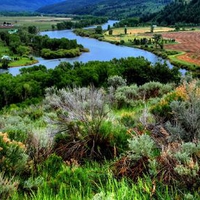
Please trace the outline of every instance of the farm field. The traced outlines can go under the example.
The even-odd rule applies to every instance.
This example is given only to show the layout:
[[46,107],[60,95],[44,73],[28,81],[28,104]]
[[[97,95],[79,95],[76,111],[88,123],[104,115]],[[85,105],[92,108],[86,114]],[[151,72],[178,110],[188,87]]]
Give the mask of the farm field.
[[11,24],[15,26],[10,28],[13,29],[11,28],[23,27],[27,27],[31,25],[37,26],[41,31],[47,30],[51,30],[52,27],[51,26],[63,21],[70,20],[70,18],[62,17],[58,17],[44,16],[40,16],[22,17],[18,17],[20,16],[14,17],[10,17],[0,16],[0,25],[1,25],[5,22],[11,23]]
[[163,37],[166,38],[173,38],[179,43],[173,44],[166,44],[165,47],[166,49],[170,49],[180,51],[186,52],[183,54],[178,56],[177,58],[183,61],[198,65],[200,65],[200,31],[183,31],[181,32],[174,32],[162,33]]
[[[142,34],[150,32],[150,26],[146,27],[127,27],[127,34]],[[166,27],[155,27],[154,29],[154,33],[170,31],[174,31],[174,28]],[[117,28],[113,30],[113,35],[125,34],[124,33],[124,28]]]
[[108,31],[104,36],[105,40],[113,42],[118,42],[123,39],[126,43],[130,40],[136,38],[138,39],[146,37],[147,38],[152,38],[153,34],[162,34],[163,38],[166,39],[175,39],[176,43],[169,43],[164,45],[165,50],[175,50],[181,52],[183,52],[178,55],[173,57],[172,59],[176,60],[183,63],[189,64],[200,65],[200,32],[199,30],[193,31],[189,30],[185,31],[181,31],[175,32],[174,28],[166,27],[157,27],[154,29],[154,33],[150,33],[150,27],[127,27],[127,33],[125,36],[124,32],[124,28],[119,28],[113,29],[113,33],[112,35],[108,35]]

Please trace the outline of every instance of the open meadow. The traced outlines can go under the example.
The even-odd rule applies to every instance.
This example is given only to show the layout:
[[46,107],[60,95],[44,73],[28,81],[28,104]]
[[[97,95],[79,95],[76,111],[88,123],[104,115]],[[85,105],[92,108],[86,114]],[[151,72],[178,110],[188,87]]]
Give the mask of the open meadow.
[[[112,34],[113,35],[109,35],[109,34],[107,31],[104,36],[105,40],[110,41],[120,42],[120,40],[124,40],[126,42],[135,38],[140,39],[140,38],[144,38],[144,35],[147,38],[151,38],[152,36],[152,34],[150,34],[150,26],[147,26],[143,27],[127,27],[127,34],[125,34],[125,28],[114,28]],[[154,33],[158,33],[169,32],[174,31],[174,28],[166,27],[155,27],[154,29]]]
[[[150,31],[150,26],[146,26],[144,27],[127,27],[127,34],[137,34],[135,35],[140,34],[149,33]],[[173,31],[174,31],[174,28],[166,27],[155,27],[154,29],[154,33],[162,32]],[[124,28],[117,28],[113,30],[113,35],[125,34],[124,33]]]

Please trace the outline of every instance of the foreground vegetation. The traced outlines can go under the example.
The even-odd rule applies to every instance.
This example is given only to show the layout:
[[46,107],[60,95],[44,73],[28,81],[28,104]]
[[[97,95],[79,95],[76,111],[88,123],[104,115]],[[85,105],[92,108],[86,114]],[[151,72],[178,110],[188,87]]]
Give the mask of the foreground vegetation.
[[[155,81],[137,82],[142,79],[132,67],[120,76],[112,74],[107,76],[104,81],[100,79],[105,76],[99,76],[97,87],[87,85],[96,83],[91,80],[87,83],[69,87],[75,84],[74,79],[70,84],[64,81],[64,75],[69,67],[69,63],[63,63],[53,71],[57,75],[54,83],[61,83],[62,78],[62,85],[53,84],[54,87],[46,88],[43,100],[38,103],[32,101],[31,105],[27,107],[28,101],[18,104],[12,104],[8,107],[1,110],[0,127],[0,189],[0,199],[128,199],[199,199],[200,170],[199,117],[200,113],[199,96],[199,81],[189,76],[179,81],[164,82],[164,84]],[[129,59],[107,62],[96,62],[101,68],[95,68],[98,72],[106,64],[110,66],[112,62],[121,67],[128,65],[127,61],[132,61],[133,66],[140,68],[141,59]],[[23,70],[16,78],[30,76],[45,79],[39,75],[48,71],[42,66]],[[82,69],[93,70],[93,66],[87,64],[78,67],[78,63],[72,68]],[[34,88],[27,82],[25,94]],[[148,70],[144,70],[141,75],[145,77]],[[10,76],[4,74],[0,76],[5,80],[4,76]],[[37,84],[36,78],[32,83]],[[2,94],[8,91],[2,90]],[[52,76],[49,80],[53,80]]]

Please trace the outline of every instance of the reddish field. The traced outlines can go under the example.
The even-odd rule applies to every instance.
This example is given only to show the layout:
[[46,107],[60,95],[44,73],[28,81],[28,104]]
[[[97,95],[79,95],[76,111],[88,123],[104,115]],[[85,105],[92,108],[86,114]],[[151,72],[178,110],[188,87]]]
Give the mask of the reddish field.
[[165,48],[168,49],[177,50],[185,52],[185,54],[178,56],[178,59],[188,62],[193,64],[200,65],[200,32],[198,31],[187,31],[183,32],[174,32],[162,33],[162,34],[164,38],[168,38],[175,39],[178,44],[169,44],[165,45]]

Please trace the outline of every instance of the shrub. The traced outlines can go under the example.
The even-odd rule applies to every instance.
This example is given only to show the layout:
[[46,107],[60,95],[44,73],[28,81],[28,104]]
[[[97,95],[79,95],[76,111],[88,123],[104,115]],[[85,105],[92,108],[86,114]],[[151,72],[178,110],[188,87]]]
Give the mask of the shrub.
[[145,101],[151,98],[160,97],[165,94],[166,94],[173,89],[172,84],[163,84],[159,82],[149,82],[139,86],[135,85],[125,86],[118,87],[115,92],[115,100],[118,106],[119,107],[128,106],[132,106],[143,101]]
[[34,168],[32,169],[36,170],[37,169],[37,165],[42,162],[52,153],[53,143],[53,137],[49,134],[45,128],[36,128],[38,129],[33,129],[28,135],[27,142],[26,140],[27,149],[26,151],[29,156],[30,161],[31,159],[31,164],[33,165],[29,166]]
[[171,133],[173,139],[179,139],[187,142],[192,141],[199,141],[200,137],[200,103],[199,99],[200,95],[200,88],[197,81],[193,81],[190,83],[185,83],[184,86],[184,101],[175,101],[171,102],[170,107],[170,108],[172,112],[172,119],[168,122],[166,127]]
[[161,97],[165,94],[166,94],[171,91],[173,87],[172,88],[172,84],[163,84],[159,82],[147,82],[149,83],[145,83],[145,84],[140,86],[139,89],[140,98],[144,99],[145,100],[149,99],[150,98]]
[[144,133],[145,134],[138,135],[141,133],[136,133],[132,138],[128,140],[129,150],[114,164],[113,171],[115,175],[115,176],[120,177],[120,178],[125,176],[130,178],[135,181],[137,181],[139,177],[143,177],[144,175],[149,173],[149,170],[148,165],[151,159],[155,159],[158,155],[158,149],[155,142],[154,141],[150,136]]
[[118,108],[130,106],[134,104],[134,100],[135,101],[139,98],[138,93],[138,86],[136,85],[132,85],[130,86],[126,86],[118,87],[115,93],[115,97],[117,104]]
[[180,85],[182,86],[176,87],[174,91],[170,92],[163,96],[159,102],[155,105],[153,105],[150,109],[151,113],[154,114],[155,117],[157,121],[166,121],[171,119],[172,117],[172,110],[170,106],[170,104],[174,101],[182,101],[186,100],[187,96],[186,90],[185,89],[185,85]]
[[[88,157],[88,158],[100,160],[105,158],[103,157],[109,158],[113,157],[113,153],[112,138],[108,135],[106,136],[100,133],[100,128],[104,120],[108,119],[108,114],[107,116],[109,110],[107,102],[107,97],[102,89],[96,89],[92,87],[88,88],[78,88],[57,90],[52,88],[47,90],[45,101],[47,108],[51,108],[57,114],[52,118],[48,118],[49,122],[56,125],[56,133],[64,134],[65,138],[56,141],[56,152],[60,155],[65,159],[69,159],[73,158],[77,160]],[[107,148],[107,151],[104,150]]]
[[143,157],[145,157],[150,158],[154,156],[154,151],[156,147],[155,143],[149,135],[143,134],[141,135],[137,135],[132,138],[133,139],[128,140],[129,144],[129,150],[130,148],[129,154],[129,158],[130,156],[131,160],[135,160],[136,161]]
[[1,133],[0,131],[0,168],[3,173],[4,171],[6,175],[10,175],[21,173],[24,169],[27,162],[27,158],[28,158],[27,154],[25,152],[25,146],[23,143],[12,140],[9,138],[7,133]]
[[121,77],[122,76],[114,75],[116,76],[112,76],[108,78],[108,85],[112,87],[114,87],[115,91],[118,87],[122,86],[125,86],[126,84],[126,80]]

